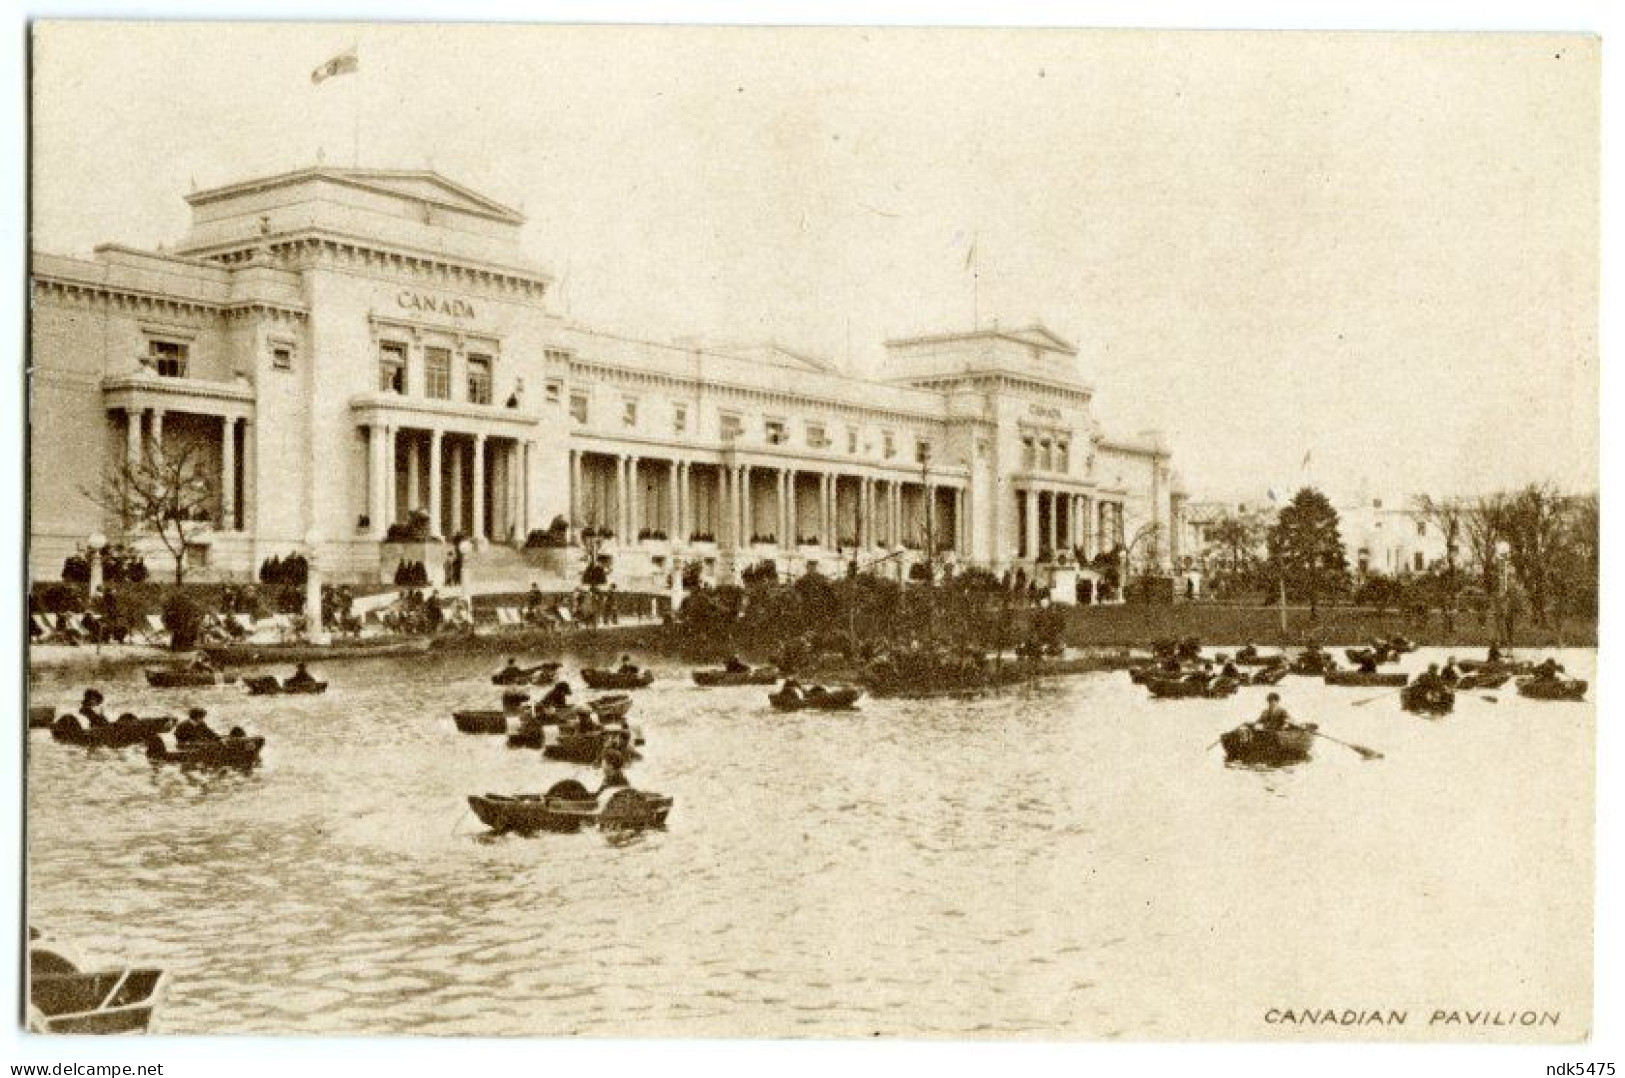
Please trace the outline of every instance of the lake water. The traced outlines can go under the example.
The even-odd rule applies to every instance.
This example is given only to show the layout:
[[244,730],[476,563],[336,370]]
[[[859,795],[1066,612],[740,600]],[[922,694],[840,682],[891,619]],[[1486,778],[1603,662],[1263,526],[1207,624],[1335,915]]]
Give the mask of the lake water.
[[[452,656],[316,665],[332,686],[321,698],[247,698],[239,687],[181,693],[147,690],[134,671],[98,678],[111,712],[174,713],[195,700],[220,728],[237,722],[269,737],[265,764],[253,773],[204,775],[148,764],[139,749],[88,752],[29,734],[30,921],[104,958],[163,964],[175,979],[158,1028],[167,1032],[687,1035],[1009,1035],[1154,1039],[1292,1034],[1263,1020],[1267,1008],[1413,1008],[1408,1036],[1476,1035],[1422,1026],[1434,1008],[1561,1011],[1561,1037],[1589,1027],[1593,705],[1523,701],[1513,690],[1460,696],[1454,715],[1434,722],[1409,715],[1377,690],[1331,688],[1294,675],[1279,688],[1294,716],[1386,754],[1376,762],[1323,742],[1309,764],[1278,773],[1227,769],[1214,738],[1263,707],[1263,687],[1220,701],[1153,701],[1123,673],[1058,678],[975,701],[867,701],[852,714],[773,713],[762,689],[699,690],[667,662],[631,713],[649,739],[632,781],[677,799],[667,830],[616,843],[598,833],[491,838],[465,808],[468,793],[537,791],[583,770],[453,729],[453,708],[496,705],[491,657]],[[74,705],[85,676],[51,672],[33,678],[36,701]],[[1570,672],[1594,681],[1594,651],[1563,652]],[[1403,663],[1411,671],[1443,653],[1422,651]]]

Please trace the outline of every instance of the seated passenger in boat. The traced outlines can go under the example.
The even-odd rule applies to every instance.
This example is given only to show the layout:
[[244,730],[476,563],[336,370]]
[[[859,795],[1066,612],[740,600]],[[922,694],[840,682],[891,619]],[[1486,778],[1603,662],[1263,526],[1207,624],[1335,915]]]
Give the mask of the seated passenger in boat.
[[1503,662],[1503,656],[1498,644],[1492,643],[1489,647],[1487,653],[1486,662],[1493,664]]
[[568,706],[571,693],[571,688],[567,681],[559,680],[554,683],[537,705],[538,709],[545,710],[561,708]]
[[1226,661],[1223,666],[1220,674],[1224,677],[1234,679],[1239,679],[1241,675],[1239,669],[1234,661]]
[[206,654],[201,652],[194,656],[189,666],[189,670],[200,672],[214,672],[215,668]]
[[617,672],[624,675],[635,675],[639,673],[639,669],[630,659],[629,655],[622,654],[618,664]]
[[298,662],[294,673],[285,682],[286,686],[303,686],[315,684],[316,680],[309,672],[304,662]]
[[1445,681],[1441,675],[1438,664],[1433,663],[1424,671],[1418,674],[1414,680],[1413,686],[1420,689],[1433,690],[1443,689],[1447,687]]
[[1267,697],[1266,707],[1256,721],[1256,725],[1261,729],[1277,731],[1284,729],[1291,724],[1291,716],[1280,703],[1281,698],[1279,693],[1271,692]]
[[1378,655],[1373,651],[1368,651],[1357,660],[1359,672],[1365,674],[1374,674],[1378,673]]
[[98,690],[91,688],[84,692],[78,713],[90,728],[97,728],[109,725],[109,721],[101,710],[105,698]]
[[524,669],[518,666],[514,657],[509,657],[506,661],[506,665],[499,671],[497,676],[507,678],[518,677],[522,677],[527,673]]
[[1237,653],[1237,658],[1243,660],[1249,660],[1257,657],[1258,652],[1254,645],[1247,643],[1240,648]]
[[1564,667],[1553,658],[1549,657],[1534,668],[1534,675],[1537,679],[1545,681],[1559,679],[1559,675],[1564,671]]
[[1455,658],[1451,655],[1448,659],[1444,667],[1440,672],[1439,676],[1446,684],[1455,685],[1460,679],[1461,675]]
[[786,679],[781,688],[780,695],[800,703],[805,697],[804,691],[797,681],[793,679]]
[[599,796],[607,790],[615,788],[629,788],[631,784],[623,769],[627,763],[625,753],[619,748],[612,747],[606,749],[601,757],[602,781],[594,796]]
[[187,717],[178,724],[174,731],[175,741],[179,744],[206,742],[219,742],[222,737],[205,722],[207,714],[205,709],[195,707],[188,710]]
[[750,672],[751,667],[747,664],[735,653],[727,661],[725,665],[726,672],[731,673],[741,674]]

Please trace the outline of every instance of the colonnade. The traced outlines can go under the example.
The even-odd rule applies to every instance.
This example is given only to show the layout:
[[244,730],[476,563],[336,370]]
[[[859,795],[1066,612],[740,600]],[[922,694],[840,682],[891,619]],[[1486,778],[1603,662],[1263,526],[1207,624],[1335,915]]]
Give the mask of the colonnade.
[[448,538],[460,534],[475,541],[523,542],[531,526],[531,480],[535,466],[534,440],[491,436],[481,432],[464,432],[376,423],[368,425],[368,519],[373,537],[383,540],[390,526],[416,510],[426,513],[433,538]]

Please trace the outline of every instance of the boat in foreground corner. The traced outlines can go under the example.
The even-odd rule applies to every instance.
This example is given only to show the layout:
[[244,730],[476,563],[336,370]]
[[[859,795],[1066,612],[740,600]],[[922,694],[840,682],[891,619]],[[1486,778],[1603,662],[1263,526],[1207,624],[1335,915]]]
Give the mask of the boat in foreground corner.
[[114,967],[84,970],[81,960],[66,947],[30,928],[28,1031],[70,1035],[148,1033],[154,1013],[167,992],[169,977],[165,970],[149,967]]

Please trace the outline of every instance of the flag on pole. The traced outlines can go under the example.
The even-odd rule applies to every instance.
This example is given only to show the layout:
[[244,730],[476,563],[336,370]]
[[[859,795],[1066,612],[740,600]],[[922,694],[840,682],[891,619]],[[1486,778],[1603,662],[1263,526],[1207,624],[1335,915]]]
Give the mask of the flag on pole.
[[311,76],[312,83],[318,85],[330,78],[358,71],[358,55],[356,45],[335,56],[312,71]]
[[1303,457],[1301,466],[1303,470],[1307,471],[1310,466],[1312,454],[1312,449],[1306,449]]
[[964,269],[970,269],[975,262],[978,237],[974,233],[972,239],[967,249],[964,265]]

